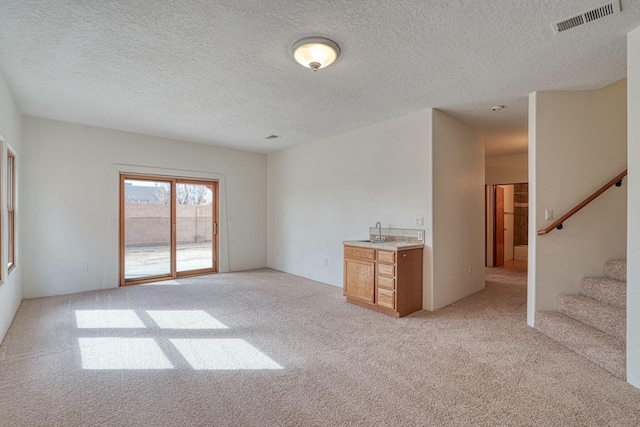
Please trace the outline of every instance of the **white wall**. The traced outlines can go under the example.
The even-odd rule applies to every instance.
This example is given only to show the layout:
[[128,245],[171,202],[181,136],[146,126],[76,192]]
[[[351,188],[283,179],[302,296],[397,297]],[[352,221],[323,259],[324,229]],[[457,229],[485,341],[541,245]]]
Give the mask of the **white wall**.
[[607,259],[624,258],[626,254],[626,202],[627,180],[621,188],[613,187],[567,221],[562,230],[553,230],[549,235],[537,236],[534,231],[544,228],[552,222],[544,220],[544,209],[553,209],[556,219],[627,167],[626,146],[626,79],[598,90],[592,91],[576,91],[540,92],[533,94],[533,107],[529,111],[536,116],[530,119],[530,126],[536,126],[529,140],[530,150],[536,152],[531,156],[530,198],[529,268],[535,270],[529,284],[535,286],[536,310],[555,310],[557,293],[579,293],[579,280],[584,276],[602,276],[604,263]]
[[[343,240],[368,238],[368,228],[380,221],[383,227],[420,228],[425,230],[425,240],[423,308],[429,310],[437,309],[484,288],[484,148],[481,135],[458,121],[437,110],[427,110],[268,155],[268,263],[269,267],[339,286],[343,283]],[[416,216],[424,217],[424,227],[413,227]]]
[[368,228],[380,220],[383,227],[413,228],[415,216],[424,216],[425,240],[423,309],[431,310],[443,307],[484,288],[484,147],[481,134],[436,109],[420,112],[268,155],[268,265],[273,268],[335,285],[342,286],[343,240],[367,238]]
[[640,305],[640,223],[638,219],[640,215],[640,120],[637,119],[640,115],[640,27],[629,34],[627,47],[628,51],[627,59],[628,69],[628,164],[629,168],[628,183],[628,211],[627,284],[627,381],[633,385],[640,388],[640,310],[637,309]]
[[487,185],[524,183],[528,182],[528,153],[522,154],[500,156],[486,157],[485,180]]
[[1,343],[10,325],[22,299],[22,279],[21,281],[23,258],[22,244],[22,219],[21,215],[24,211],[21,198],[25,192],[23,187],[21,174],[22,170],[23,160],[21,145],[21,115],[3,75],[0,72],[0,134],[4,140],[2,144],[1,166],[0,171],[6,171],[6,146],[10,146],[18,158],[16,170],[18,174],[16,183],[18,187],[16,213],[16,264],[9,275],[7,271],[8,235],[8,226],[4,214],[6,210],[5,190],[6,186],[4,172],[0,181],[2,199],[0,210],[3,214],[2,227],[2,257],[0,264],[3,279],[0,283],[0,343]]
[[[105,129],[35,118],[23,117],[22,185],[23,259],[28,268],[24,270],[24,297],[37,297],[114,287],[118,286],[118,171],[150,173],[169,173],[177,176],[214,177],[220,179],[221,229],[220,271],[266,267],[266,155],[227,149]],[[92,264],[91,272],[82,271],[84,264]]]
[[480,133],[451,117],[437,110],[433,110],[433,248],[433,309],[441,308],[484,288],[484,241],[485,226],[484,177],[485,173],[484,150],[484,141]]
[[[343,240],[368,238],[368,229],[380,221],[384,227],[425,229],[424,308],[431,307],[431,203],[431,110],[426,110],[306,144],[279,151],[268,155],[268,267],[338,286],[343,284]],[[424,227],[413,227],[416,216],[424,217]]]

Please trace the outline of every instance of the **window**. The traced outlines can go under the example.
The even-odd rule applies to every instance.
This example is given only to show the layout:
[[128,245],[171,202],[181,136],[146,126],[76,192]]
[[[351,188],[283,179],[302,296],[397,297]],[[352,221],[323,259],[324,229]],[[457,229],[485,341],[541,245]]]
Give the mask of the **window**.
[[8,232],[8,270],[10,271],[15,265],[15,191],[16,187],[15,180],[15,154],[9,150],[7,158],[7,210]]

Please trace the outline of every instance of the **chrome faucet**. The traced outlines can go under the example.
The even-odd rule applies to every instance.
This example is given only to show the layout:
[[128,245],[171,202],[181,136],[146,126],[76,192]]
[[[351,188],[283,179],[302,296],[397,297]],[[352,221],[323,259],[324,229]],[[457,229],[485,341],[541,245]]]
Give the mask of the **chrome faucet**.
[[377,222],[375,226],[378,230],[378,233],[377,240],[383,240],[382,238],[381,227],[381,223],[379,222]]

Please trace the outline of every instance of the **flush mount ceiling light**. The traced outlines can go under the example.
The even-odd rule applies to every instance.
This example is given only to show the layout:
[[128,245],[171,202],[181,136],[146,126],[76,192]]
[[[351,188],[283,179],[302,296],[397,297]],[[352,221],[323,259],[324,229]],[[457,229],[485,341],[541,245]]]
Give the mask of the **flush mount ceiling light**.
[[503,105],[497,105],[490,108],[492,109],[490,110],[495,112],[503,110],[506,107]]
[[336,43],[328,39],[319,37],[307,37],[296,42],[292,47],[292,54],[296,62],[308,68],[311,68],[314,72],[331,64],[337,59],[340,53],[340,48]]

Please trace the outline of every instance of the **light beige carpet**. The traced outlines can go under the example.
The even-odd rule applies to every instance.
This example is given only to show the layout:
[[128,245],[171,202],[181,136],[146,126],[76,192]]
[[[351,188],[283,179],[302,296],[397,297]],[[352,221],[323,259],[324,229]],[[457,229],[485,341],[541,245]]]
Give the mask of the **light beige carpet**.
[[24,301],[0,349],[0,426],[140,426],[413,426],[434,425],[637,426],[640,422],[640,392],[525,324],[526,288],[519,272],[510,281],[507,273],[489,271],[486,290],[434,313],[421,312],[398,320],[346,303],[339,288],[267,269],[255,271],[190,278],[167,284],[141,286]]

